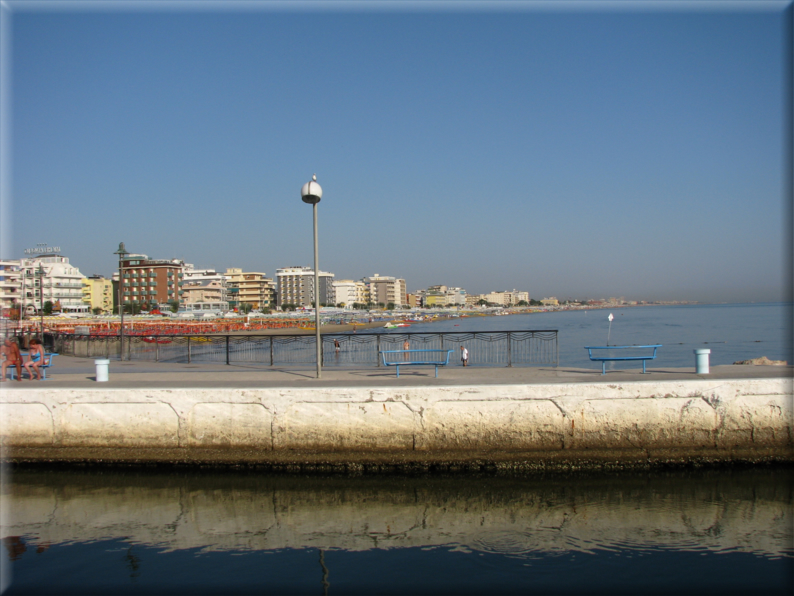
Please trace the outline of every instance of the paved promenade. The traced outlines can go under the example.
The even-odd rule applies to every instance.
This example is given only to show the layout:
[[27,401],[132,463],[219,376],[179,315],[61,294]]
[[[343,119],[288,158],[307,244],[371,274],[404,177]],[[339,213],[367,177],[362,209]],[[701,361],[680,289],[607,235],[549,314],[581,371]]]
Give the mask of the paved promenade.
[[598,362],[590,369],[566,367],[463,367],[456,362],[448,367],[440,367],[437,379],[432,366],[403,366],[397,379],[394,367],[360,366],[352,368],[328,367],[323,369],[321,379],[317,379],[314,364],[290,367],[247,364],[194,363],[184,364],[110,360],[109,382],[101,383],[95,381],[94,359],[58,356],[53,367],[48,370],[46,381],[8,381],[1,384],[3,390],[55,388],[223,388],[334,387],[397,387],[540,384],[654,382],[704,379],[758,379],[793,378],[794,366],[763,366],[741,365],[712,366],[709,375],[696,375],[694,366],[686,368],[648,368],[648,374],[642,374],[640,366],[635,363],[616,363],[621,367],[602,376]]

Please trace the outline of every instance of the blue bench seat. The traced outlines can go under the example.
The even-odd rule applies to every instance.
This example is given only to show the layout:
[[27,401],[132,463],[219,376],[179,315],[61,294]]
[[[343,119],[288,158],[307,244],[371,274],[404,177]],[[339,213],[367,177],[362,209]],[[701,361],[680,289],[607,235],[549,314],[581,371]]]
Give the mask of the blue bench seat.
[[454,350],[430,349],[424,349],[420,350],[394,350],[380,351],[382,361],[385,366],[394,366],[396,369],[396,376],[399,377],[399,367],[403,366],[426,365],[435,366],[435,377],[438,378],[438,367],[448,365],[450,356]]
[[[637,345],[635,346],[597,346],[585,347],[588,351],[589,357],[591,361],[598,361],[602,363],[602,375],[606,373],[605,368],[606,362],[611,361],[624,361],[641,360],[643,365],[643,374],[646,374],[646,362],[656,358],[658,348],[663,347],[662,345]],[[618,356],[594,355],[592,350],[647,350],[643,353]],[[647,352],[648,349],[653,349],[652,353]]]
[[[39,367],[42,372],[42,379],[45,380],[47,379],[46,373],[48,368],[53,365],[54,357],[60,355],[57,353],[45,353],[44,364],[40,364]],[[16,367],[10,367],[7,369],[9,372],[11,380],[15,380],[16,374]],[[25,359],[29,354],[23,353],[23,360],[22,373],[26,372],[26,369],[24,367]]]

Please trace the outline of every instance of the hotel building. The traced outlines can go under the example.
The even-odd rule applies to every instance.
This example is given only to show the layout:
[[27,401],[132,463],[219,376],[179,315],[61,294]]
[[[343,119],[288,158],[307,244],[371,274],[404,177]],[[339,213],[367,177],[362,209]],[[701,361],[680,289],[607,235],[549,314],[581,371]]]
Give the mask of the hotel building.
[[[314,294],[314,281],[315,271],[309,267],[287,267],[277,269],[276,274],[277,283],[278,305],[280,307],[286,304],[292,304],[299,307],[311,307],[315,301]],[[333,285],[334,273],[319,271],[319,305],[335,305],[335,295]]]
[[[124,303],[152,303],[165,304],[172,300],[183,301],[184,269],[184,263],[180,260],[153,260],[142,254],[128,254],[122,261],[123,278],[122,291]],[[118,280],[118,273],[114,273],[114,278]],[[114,293],[114,299],[118,301],[117,293]]]
[[273,309],[276,305],[276,289],[274,281],[262,272],[245,272],[238,268],[228,268],[224,274],[227,280],[231,307],[237,307],[244,303],[251,304],[254,309]]
[[46,302],[52,302],[54,312],[75,313],[87,313],[90,307],[82,301],[83,276],[77,268],[71,265],[68,258],[58,254],[58,249],[46,249],[41,254],[18,261],[21,298],[18,302],[23,308],[23,313],[28,315],[37,314]]
[[82,299],[92,313],[95,308],[101,309],[102,314],[112,314],[114,304],[113,289],[113,284],[111,280],[98,275],[93,275],[82,279]]
[[334,301],[336,305],[344,304],[346,309],[352,309],[354,304],[367,304],[369,301],[369,295],[367,286],[363,281],[345,280],[339,280],[333,282],[335,297]]

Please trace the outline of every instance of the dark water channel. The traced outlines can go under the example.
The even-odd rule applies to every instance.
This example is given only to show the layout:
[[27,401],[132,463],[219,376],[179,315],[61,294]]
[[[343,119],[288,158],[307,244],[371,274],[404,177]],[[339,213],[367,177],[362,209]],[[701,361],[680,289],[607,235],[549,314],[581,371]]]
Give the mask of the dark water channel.
[[794,583],[793,477],[790,466],[747,469],[679,470],[665,472],[524,476],[362,476],[265,476],[252,473],[99,469],[76,470],[16,469],[3,491],[3,578],[8,594],[762,594],[791,594]]

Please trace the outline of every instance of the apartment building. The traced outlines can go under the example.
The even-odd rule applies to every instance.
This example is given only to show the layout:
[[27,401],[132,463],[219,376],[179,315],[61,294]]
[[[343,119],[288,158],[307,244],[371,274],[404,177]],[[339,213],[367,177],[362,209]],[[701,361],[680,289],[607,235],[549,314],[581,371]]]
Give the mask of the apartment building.
[[18,302],[23,308],[23,314],[37,314],[46,302],[52,303],[54,311],[68,313],[88,313],[89,306],[83,302],[82,283],[83,276],[77,268],[70,264],[69,258],[59,254],[58,249],[52,249],[18,261],[20,292],[21,296]]
[[186,304],[192,304],[206,302],[216,302],[228,303],[227,280],[226,276],[212,269],[197,269],[191,264],[185,263],[183,269],[182,302]]
[[339,280],[333,282],[335,297],[335,305],[344,304],[346,309],[352,309],[354,304],[368,304],[369,300],[369,296],[367,286],[364,282],[351,280]]
[[21,291],[21,274],[19,261],[7,260],[0,260],[0,308],[6,309],[14,307],[18,307],[21,303],[22,292]]
[[[278,305],[292,304],[298,306],[311,307],[315,301],[314,294],[314,281],[315,273],[313,268],[296,266],[277,269],[276,274],[277,283]],[[319,271],[319,305],[329,305],[336,304],[333,283],[334,273]]]
[[254,309],[273,309],[276,305],[276,287],[272,278],[268,278],[264,272],[245,272],[239,268],[227,268],[225,275],[228,286],[231,306],[238,307],[244,303],[251,304]]
[[96,308],[101,309],[102,314],[112,314],[114,303],[113,284],[111,280],[99,275],[93,275],[82,279],[82,300],[88,306],[90,313]]
[[407,305],[407,298],[406,283],[404,279],[379,275],[376,272],[373,276],[361,279],[367,286],[369,293],[369,300],[375,305],[387,306],[392,303],[397,309]]
[[[123,280],[122,287],[122,297],[124,303],[153,303],[164,304],[173,300],[184,301],[184,262],[178,259],[168,260],[161,260],[149,259],[147,255],[141,254],[128,254],[122,261]],[[114,273],[114,278],[118,281],[118,273]],[[118,302],[116,290],[114,297]]]
[[515,289],[511,291],[492,292],[484,295],[484,299],[488,302],[503,306],[511,306],[516,305],[521,301],[529,302],[529,296],[528,292],[519,291]]
[[439,285],[435,286],[431,286],[425,290],[418,291],[417,295],[422,306],[427,307],[464,306],[467,304],[467,294],[464,289],[455,287],[448,287],[444,285]]

